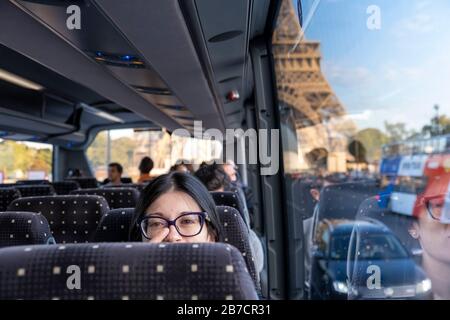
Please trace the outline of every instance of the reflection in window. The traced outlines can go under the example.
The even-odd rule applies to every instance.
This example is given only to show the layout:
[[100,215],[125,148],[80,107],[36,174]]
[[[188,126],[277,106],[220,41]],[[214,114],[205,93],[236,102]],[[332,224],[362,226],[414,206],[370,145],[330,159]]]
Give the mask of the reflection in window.
[[[351,208],[359,206],[364,197],[357,196],[370,185],[375,205],[382,215],[373,219],[383,221],[396,236],[403,235],[420,242],[423,252],[423,263],[418,265],[432,281],[435,297],[450,298],[450,260],[448,252],[448,220],[430,220],[424,205],[427,198],[440,194],[448,195],[450,191],[450,155],[449,151],[450,131],[450,60],[447,55],[450,50],[450,3],[445,0],[426,1],[418,0],[341,0],[302,0],[303,14],[303,27],[299,24],[296,11],[297,1],[282,0],[273,35],[272,50],[281,124],[285,181],[285,190],[293,190],[286,200],[294,211],[302,205],[300,200],[311,196],[309,191],[298,187],[308,181],[315,181],[321,193],[315,210],[310,210],[316,221],[339,217],[336,212],[345,212],[347,219],[365,214]],[[375,238],[363,234],[361,241],[367,241],[367,254],[370,258],[377,249],[381,258],[397,256],[388,235]],[[380,28],[368,28],[368,7],[379,7],[381,16]],[[327,191],[328,177],[340,177],[331,184],[358,183],[355,188],[341,188],[336,185],[332,193]],[[343,258],[348,250],[345,239],[335,243],[335,258]],[[376,240],[384,245],[368,244]],[[319,231],[309,231],[304,224],[304,233]],[[305,242],[311,237],[305,233]],[[324,226],[319,222],[316,229]],[[405,276],[399,271],[398,278]],[[319,245],[324,243],[315,238]]]

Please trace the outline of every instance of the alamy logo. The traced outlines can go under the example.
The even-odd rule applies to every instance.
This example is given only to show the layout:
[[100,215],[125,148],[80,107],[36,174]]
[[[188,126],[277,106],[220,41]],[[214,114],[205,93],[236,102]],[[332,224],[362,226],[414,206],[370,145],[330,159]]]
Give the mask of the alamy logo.
[[66,285],[69,290],[80,290],[81,288],[81,271],[79,266],[74,265],[70,265],[67,269],[66,273],[71,275],[67,278]]
[[75,5],[68,6],[66,12],[69,16],[66,21],[66,25],[69,30],[75,30],[73,29],[80,30],[81,28],[81,10],[79,6]]
[[375,265],[370,265],[367,269],[367,274],[371,274],[370,275],[367,280],[367,287],[369,290],[373,290],[377,289],[377,290],[381,289],[381,270],[379,266]]
[[[238,129],[226,129],[225,135],[218,129],[211,129],[203,130],[202,121],[194,121],[194,133],[193,138],[201,140],[208,139],[218,141],[222,144],[222,150],[227,159],[237,159],[236,164],[249,164],[251,165],[260,164],[260,174],[265,176],[277,174],[279,168],[280,138],[279,129],[268,130],[264,129],[259,130],[251,129],[246,130]],[[172,134],[184,137],[191,137],[191,133],[185,129],[175,129]],[[238,149],[248,147],[248,159],[245,159],[245,155],[241,152],[235,158],[235,145]],[[194,149],[189,152],[188,159],[200,159],[199,150]],[[221,155],[216,155],[216,163],[221,164],[223,163]]]
[[369,16],[367,20],[367,28],[370,30],[380,30],[381,28],[381,10],[379,6],[375,5],[371,5],[367,8],[366,12]]

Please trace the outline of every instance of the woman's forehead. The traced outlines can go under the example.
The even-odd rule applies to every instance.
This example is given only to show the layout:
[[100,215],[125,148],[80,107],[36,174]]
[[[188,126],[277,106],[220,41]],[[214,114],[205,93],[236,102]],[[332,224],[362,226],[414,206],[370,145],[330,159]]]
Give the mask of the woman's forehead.
[[196,212],[201,211],[201,209],[196,201],[188,194],[182,191],[175,190],[166,193],[157,198],[146,210],[147,215],[150,214],[155,214],[162,215],[165,217],[173,218],[185,212]]

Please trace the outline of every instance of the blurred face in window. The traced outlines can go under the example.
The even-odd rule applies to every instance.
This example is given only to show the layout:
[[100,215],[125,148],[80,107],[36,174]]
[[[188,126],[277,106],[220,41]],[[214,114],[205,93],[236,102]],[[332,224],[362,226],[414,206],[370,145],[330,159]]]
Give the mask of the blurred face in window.
[[[142,231],[147,235],[142,238],[144,242],[158,243],[162,242],[185,243],[195,243],[214,242],[214,238],[209,231],[207,222],[208,218],[194,199],[186,193],[181,191],[169,191],[155,200],[146,211],[146,217],[144,222],[141,226]],[[169,225],[167,221],[172,221],[175,225]]]
[[444,199],[434,199],[432,204],[433,208],[431,210],[435,213],[435,217],[429,213],[429,209],[424,206],[417,221],[413,223],[413,226],[409,233],[415,238],[418,239],[424,251],[424,255],[426,255],[430,258],[437,261],[448,264],[450,268],[450,224],[445,224],[438,220],[437,214],[448,209],[444,208]]

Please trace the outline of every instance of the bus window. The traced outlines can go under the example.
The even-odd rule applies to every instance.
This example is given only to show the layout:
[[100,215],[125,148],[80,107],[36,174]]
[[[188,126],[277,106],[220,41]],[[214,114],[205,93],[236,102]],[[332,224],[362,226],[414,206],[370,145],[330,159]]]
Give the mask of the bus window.
[[[448,58],[450,22],[446,17],[450,12],[450,7],[445,0],[427,2],[406,0],[392,1],[383,0],[337,1],[301,0],[302,20],[298,16],[298,1],[282,0],[273,35],[272,48],[282,135],[285,187],[289,194],[286,200],[294,211],[304,197],[314,197],[316,204],[299,228],[303,230],[305,244],[304,261],[305,290],[310,297],[327,299],[342,298],[450,298],[450,265],[448,223],[441,214],[434,214],[426,202],[437,196],[445,203],[449,198],[448,135],[450,131],[450,98],[446,84],[450,78],[450,62]],[[328,227],[332,243],[349,248],[348,241],[356,241],[354,254],[369,249],[357,246],[365,244],[377,250],[373,261],[384,265],[385,279],[404,279],[397,281],[385,280],[377,290],[366,287],[361,274],[367,275],[369,265],[366,260],[351,256],[355,269],[350,270],[343,264],[326,262],[326,256],[313,254],[314,230],[325,221],[338,221]],[[387,244],[394,244],[398,252],[415,249],[406,239],[417,241],[423,251],[423,263],[416,263],[407,255],[389,256]],[[315,182],[315,191],[302,193],[296,186],[304,182],[306,176]],[[399,268],[394,260],[402,261],[404,268]],[[355,287],[349,287],[345,279],[350,279]],[[332,248],[340,253],[344,248]]]
[[129,177],[134,181],[139,180],[139,166],[141,159],[147,156],[153,160],[154,166],[151,172],[151,176],[157,176],[168,172],[171,167],[178,161],[183,160],[184,163],[191,164],[196,167],[204,161],[209,161],[219,158],[222,151],[220,142],[212,140],[203,140],[179,136],[175,135],[171,135],[164,131],[154,131],[126,129],[101,131],[87,150],[87,156],[90,162],[92,169],[97,180],[102,181],[107,178],[107,164],[116,162],[121,164],[123,168],[123,177]]
[[32,142],[19,142],[11,140],[4,140],[0,139],[0,183],[14,183],[19,180],[52,180],[52,157],[53,149],[52,145]]

